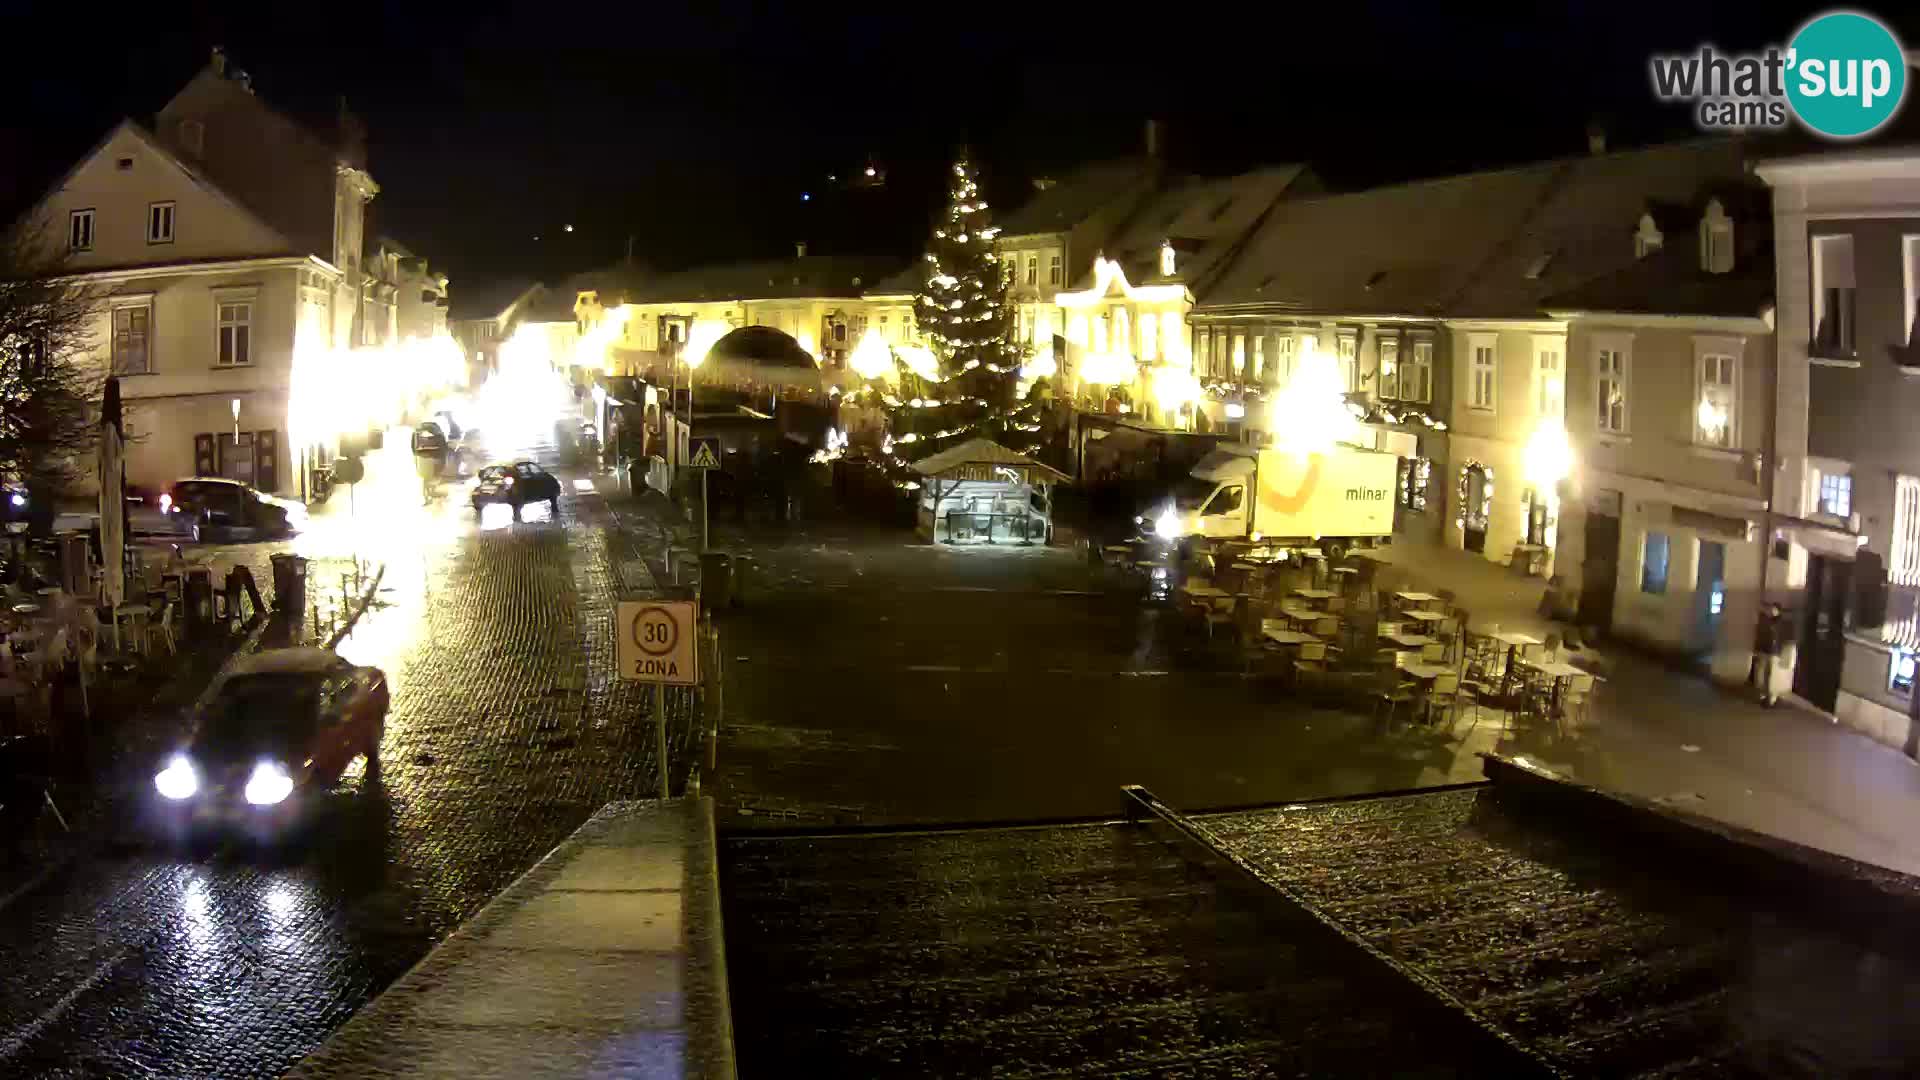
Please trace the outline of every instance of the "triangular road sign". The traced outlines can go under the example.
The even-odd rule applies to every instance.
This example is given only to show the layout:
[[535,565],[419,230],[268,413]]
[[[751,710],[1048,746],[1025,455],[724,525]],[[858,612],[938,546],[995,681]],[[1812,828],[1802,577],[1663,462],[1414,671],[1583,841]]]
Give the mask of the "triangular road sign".
[[697,442],[688,467],[700,469],[714,469],[719,467],[719,462],[714,452],[712,442],[701,441]]

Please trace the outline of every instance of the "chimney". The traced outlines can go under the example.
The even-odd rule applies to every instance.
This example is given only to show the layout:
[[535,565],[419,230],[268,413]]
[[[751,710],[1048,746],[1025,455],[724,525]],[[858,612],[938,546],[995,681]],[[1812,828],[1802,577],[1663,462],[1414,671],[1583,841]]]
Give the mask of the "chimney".
[[1146,121],[1145,128],[1145,147],[1147,156],[1151,158],[1158,158],[1162,155],[1160,122],[1151,118]]
[[1607,151],[1607,136],[1604,128],[1595,123],[1587,128],[1587,142],[1590,155],[1597,156],[1604,155]]
[[803,242],[796,242],[795,246],[796,252],[796,257],[801,258],[805,258],[807,254],[807,245]]
[[215,74],[223,77],[226,72],[226,55],[222,46],[212,46],[210,64]]

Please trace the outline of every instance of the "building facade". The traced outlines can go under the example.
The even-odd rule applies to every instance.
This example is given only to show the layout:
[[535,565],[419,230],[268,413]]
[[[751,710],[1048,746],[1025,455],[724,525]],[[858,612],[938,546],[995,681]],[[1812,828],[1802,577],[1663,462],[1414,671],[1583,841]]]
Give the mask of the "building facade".
[[1770,593],[1793,613],[1796,654],[1790,681],[1794,693],[1883,742],[1914,753],[1913,658],[1920,643],[1920,430],[1910,421],[1920,403],[1920,361],[1912,333],[1920,303],[1920,154],[1902,150],[1865,150],[1763,162],[1756,171],[1773,189],[1775,259],[1778,266],[1778,350],[1776,460],[1770,474],[1775,515],[1770,547]]
[[1569,326],[1565,367],[1567,428],[1577,467],[1560,513],[1557,570],[1580,623],[1697,664],[1719,682],[1738,685],[1748,679],[1763,596],[1769,452],[1773,436],[1774,313],[1771,223],[1764,190],[1734,188],[1678,212],[1649,210],[1635,232],[1635,264],[1549,300]]
[[366,174],[358,140],[308,132],[253,96],[249,80],[216,51],[212,62],[158,113],[155,131],[123,120],[44,197],[28,218],[64,253],[69,271],[106,295],[93,356],[102,369],[120,376],[129,433],[126,464],[129,483],[154,488],[194,474],[225,475],[282,493],[305,494],[310,467],[331,456],[331,446],[293,393],[300,360],[346,344],[357,329],[362,208],[378,189]]

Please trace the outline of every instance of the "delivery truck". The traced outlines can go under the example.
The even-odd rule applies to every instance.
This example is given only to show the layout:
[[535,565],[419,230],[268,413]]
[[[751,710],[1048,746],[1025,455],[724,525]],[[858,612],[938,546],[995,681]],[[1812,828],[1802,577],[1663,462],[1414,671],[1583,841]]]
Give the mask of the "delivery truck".
[[1393,529],[1399,458],[1392,454],[1340,445],[1324,453],[1305,454],[1247,445],[1223,445],[1203,458],[1177,486],[1171,497],[1154,507],[1142,520],[1162,540],[1183,545],[1202,537],[1219,547],[1280,549],[1317,548],[1333,559],[1356,547],[1371,547],[1390,539]]

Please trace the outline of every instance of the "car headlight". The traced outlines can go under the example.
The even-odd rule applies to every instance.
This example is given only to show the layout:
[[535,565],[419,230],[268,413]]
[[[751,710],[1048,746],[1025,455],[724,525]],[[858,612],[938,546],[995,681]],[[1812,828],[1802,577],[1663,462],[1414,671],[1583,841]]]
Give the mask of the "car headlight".
[[1179,517],[1171,510],[1167,510],[1155,522],[1154,528],[1157,535],[1164,539],[1169,540],[1177,539],[1180,534],[1181,525]]
[[18,507],[26,505],[27,499],[25,495],[17,492],[10,495],[10,500],[13,506]]
[[164,798],[177,801],[189,798],[195,794],[198,788],[198,777],[191,763],[184,754],[177,754],[171,759],[166,767],[155,776],[155,787]]
[[284,767],[274,762],[264,761],[256,765],[243,792],[248,803],[254,805],[274,805],[286,799],[293,789],[293,781]]

